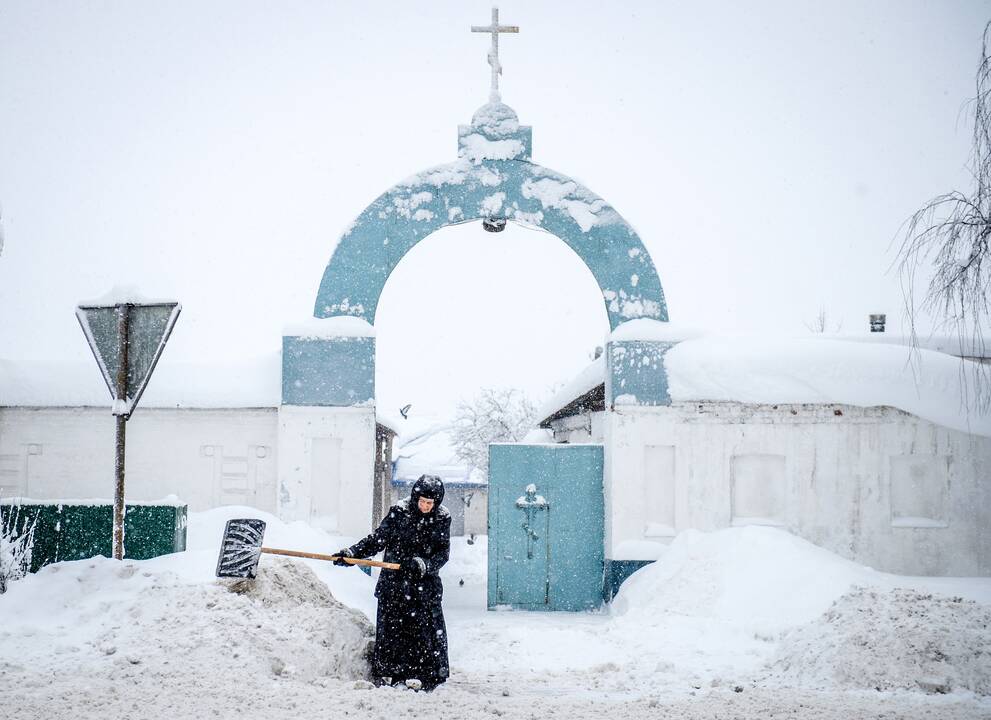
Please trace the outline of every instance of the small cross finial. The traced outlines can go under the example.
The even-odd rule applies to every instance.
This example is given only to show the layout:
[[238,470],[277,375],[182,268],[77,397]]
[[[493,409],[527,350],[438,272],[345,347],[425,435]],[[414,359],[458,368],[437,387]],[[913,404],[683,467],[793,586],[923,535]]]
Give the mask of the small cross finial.
[[519,33],[519,26],[500,26],[498,16],[499,12],[497,7],[492,7],[492,24],[488,26],[471,26],[471,32],[490,33],[492,45],[488,55],[488,62],[491,67],[491,79],[490,102],[495,103],[501,101],[498,84],[498,77],[502,72],[499,56],[498,33]]

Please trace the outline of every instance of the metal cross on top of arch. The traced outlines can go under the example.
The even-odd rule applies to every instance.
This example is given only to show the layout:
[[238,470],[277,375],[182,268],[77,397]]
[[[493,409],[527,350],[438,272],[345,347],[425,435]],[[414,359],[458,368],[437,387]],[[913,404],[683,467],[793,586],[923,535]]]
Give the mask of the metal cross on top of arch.
[[490,26],[472,26],[470,31],[480,33],[490,33],[492,46],[488,54],[488,62],[491,67],[491,79],[490,102],[495,104],[501,101],[498,76],[503,72],[499,58],[499,48],[498,37],[500,33],[519,33],[519,26],[505,26],[499,25],[499,11],[497,7],[492,7],[492,20]]

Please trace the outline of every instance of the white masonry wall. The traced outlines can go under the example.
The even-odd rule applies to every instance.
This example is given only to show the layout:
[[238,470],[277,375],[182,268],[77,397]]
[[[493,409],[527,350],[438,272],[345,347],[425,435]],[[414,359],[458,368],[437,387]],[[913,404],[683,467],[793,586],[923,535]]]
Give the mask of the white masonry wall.
[[749,405],[726,403],[677,403],[670,407],[631,407],[606,413],[601,437],[561,425],[561,430],[571,439],[605,443],[606,557],[613,559],[653,559],[674,534],[686,528],[709,530],[748,523],[780,526],[841,555],[880,570],[906,574],[991,575],[991,438],[949,430],[890,407],[863,408],[840,405]]
[[[134,501],[154,501],[173,494],[195,511],[231,504],[249,505],[274,514],[276,507],[277,451],[277,413],[275,408],[214,410],[139,408],[128,422],[126,433],[125,498]],[[0,407],[0,497],[18,496],[39,499],[113,499],[115,485],[114,470],[115,420],[107,408],[20,408]]]
[[553,435],[555,442],[579,444],[592,443],[601,443],[604,436],[604,425],[607,413],[603,411],[590,412],[561,418],[551,423]]
[[283,405],[278,409],[279,485],[277,494],[278,514],[285,521],[302,520],[329,531],[356,538],[362,537],[372,530],[372,504],[375,445],[375,410],[371,407],[316,407]]

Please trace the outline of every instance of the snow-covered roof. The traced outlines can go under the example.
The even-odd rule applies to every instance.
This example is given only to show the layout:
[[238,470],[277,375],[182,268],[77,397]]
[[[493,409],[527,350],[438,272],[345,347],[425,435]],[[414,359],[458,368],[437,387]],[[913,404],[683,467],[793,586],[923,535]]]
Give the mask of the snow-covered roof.
[[580,373],[567,383],[544,402],[537,410],[536,417],[540,424],[575,400],[583,396],[603,383],[605,378],[605,356],[603,355],[597,358]]
[[392,413],[376,408],[376,423],[394,432],[397,436],[401,435],[404,429],[403,419],[401,415],[395,415]]
[[[665,355],[671,399],[678,401],[708,400],[753,403],[840,403],[861,406],[892,406],[952,429],[991,436],[991,419],[967,407],[973,403],[972,378],[962,377],[961,360],[947,353],[924,349],[913,353],[892,334],[883,340],[872,335],[833,337],[819,335],[797,338],[693,337],[688,336]],[[201,364],[163,360],[157,368],[141,401],[141,407],[176,408],[217,408],[278,407],[281,401],[281,360],[278,352],[259,357],[241,358],[229,364]],[[0,407],[46,407],[81,406],[111,407],[111,400],[96,364],[18,363],[0,358]],[[599,357],[539,408],[538,420],[544,420],[605,382],[605,358]],[[377,419],[401,436],[397,444],[412,443],[440,420],[404,420],[379,412]],[[669,340],[675,328],[651,321],[633,321],[618,328],[612,339],[647,339],[664,330]],[[429,460],[438,475],[437,466],[446,466],[451,477],[466,476],[447,439],[434,441],[449,448]],[[636,323],[643,325],[637,332],[625,328]]]
[[[243,358],[228,364],[189,363],[169,360],[167,354],[156,368],[138,407],[179,408],[216,408],[279,407],[281,400],[281,356],[278,352],[258,357]],[[17,363],[0,358],[0,406],[54,407],[75,406],[111,407],[111,399],[96,362],[74,363]]]
[[[945,427],[991,437],[991,416],[978,414],[974,407],[972,378],[962,377],[961,360],[949,354],[923,349],[913,353],[908,347],[873,341],[817,337],[793,338],[752,338],[711,336],[684,340],[667,352],[664,358],[671,398],[675,401],[729,401],[745,403],[805,403],[895,407]],[[604,356],[599,358],[541,407],[537,417],[542,421],[606,381]]]
[[393,457],[394,465],[394,483],[401,483],[413,481],[424,474],[439,475],[446,484],[479,484],[477,479],[473,478],[470,466],[457,457],[449,422],[433,417],[411,418],[409,423],[394,445]]
[[914,339],[909,335],[905,334],[882,332],[864,332],[860,333],[846,333],[826,334],[818,337],[856,342],[898,345],[906,347],[916,346],[920,348],[952,355],[957,357],[978,358],[984,358],[991,357],[991,335],[987,346],[977,338],[946,334],[920,335]]
[[[542,424],[570,404],[586,395],[604,383],[605,375],[605,356],[600,356],[575,377],[556,392],[539,407],[537,414],[538,421]],[[621,341],[636,340],[670,342],[677,342],[701,336],[703,332],[696,328],[676,323],[659,321],[647,318],[639,318],[622,323],[607,337],[607,341]]]
[[648,318],[637,318],[623,323],[609,334],[608,340],[613,341],[636,340],[668,342],[678,342],[705,335],[704,331],[696,327],[668,321],[660,321]]

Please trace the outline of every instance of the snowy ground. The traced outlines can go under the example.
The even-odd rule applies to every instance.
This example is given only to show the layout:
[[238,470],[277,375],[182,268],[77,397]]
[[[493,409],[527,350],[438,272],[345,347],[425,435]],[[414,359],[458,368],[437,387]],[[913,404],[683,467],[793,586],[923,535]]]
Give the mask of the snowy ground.
[[254,510],[226,508],[191,516],[188,552],[144,562],[94,560],[58,564],[15,584],[0,599],[0,718],[265,718],[519,717],[601,718],[606,714],[640,718],[852,718],[856,717],[991,718],[991,579],[901,578],[865,569],[775,529],[736,528],[713,533],[684,532],[660,561],[631,577],[609,611],[588,614],[485,612],[485,538],[471,545],[458,538],[444,577],[453,674],[450,682],[431,695],[389,688],[375,689],[361,679],[374,609],[373,579],[354,569],[264,556],[259,581],[235,592],[213,578],[223,521],[234,516],[262,517],[270,522],[265,545],[331,552],[347,542],[299,523],[288,525]]

